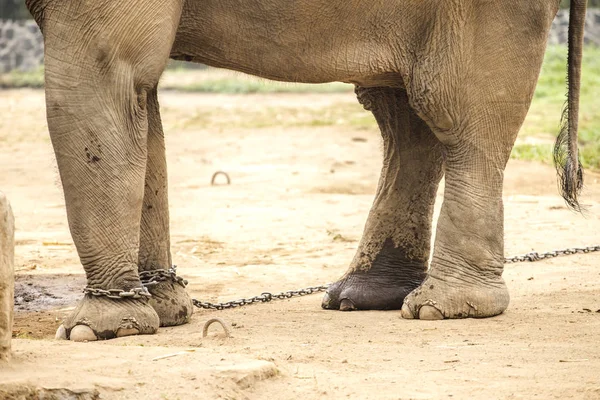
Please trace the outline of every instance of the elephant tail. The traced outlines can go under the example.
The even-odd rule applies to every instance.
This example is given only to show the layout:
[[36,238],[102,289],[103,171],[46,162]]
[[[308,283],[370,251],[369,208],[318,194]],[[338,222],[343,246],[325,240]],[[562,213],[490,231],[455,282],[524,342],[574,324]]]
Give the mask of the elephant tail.
[[578,196],[583,186],[583,172],[578,153],[578,124],[582,58],[585,20],[587,4],[587,0],[571,0],[570,7],[568,38],[568,71],[567,75],[568,93],[561,120],[561,129],[554,147],[554,162],[558,175],[561,194],[570,208],[581,212]]

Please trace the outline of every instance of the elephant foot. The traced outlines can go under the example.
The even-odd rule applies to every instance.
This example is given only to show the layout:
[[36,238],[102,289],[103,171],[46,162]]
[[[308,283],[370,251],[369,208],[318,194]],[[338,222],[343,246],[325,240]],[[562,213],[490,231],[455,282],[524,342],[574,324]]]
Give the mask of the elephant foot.
[[389,310],[401,308],[405,297],[423,281],[425,274],[423,267],[413,268],[405,268],[398,267],[387,273],[382,273],[382,269],[375,266],[366,272],[354,272],[346,274],[342,279],[330,285],[322,301],[322,308],[342,311],[365,310]]
[[422,284],[408,295],[404,301],[401,313],[403,318],[408,319],[436,320],[447,319],[492,317],[505,311],[509,303],[509,293],[503,278],[498,278],[496,282],[476,284],[452,283],[429,276]]
[[182,325],[188,323],[193,313],[193,303],[184,286],[171,280],[159,282],[159,283],[148,288],[149,291],[152,296],[149,300],[149,304],[153,307],[159,317],[161,327]]
[[141,334],[154,334],[159,329],[159,319],[157,313],[149,304],[147,300],[127,298],[119,299],[111,299],[107,297],[86,294],[72,313],[57,330],[56,338],[75,341],[94,341]]

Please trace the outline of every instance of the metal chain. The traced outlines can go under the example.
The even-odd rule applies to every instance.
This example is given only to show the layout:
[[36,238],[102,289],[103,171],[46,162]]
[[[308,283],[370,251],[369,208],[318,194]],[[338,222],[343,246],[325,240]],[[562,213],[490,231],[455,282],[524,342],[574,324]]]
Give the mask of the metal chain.
[[[199,308],[217,310],[221,310],[235,308],[255,303],[261,303],[269,302],[276,299],[288,299],[294,297],[302,296],[319,292],[325,291],[329,285],[323,285],[321,286],[316,286],[303,289],[273,294],[267,292],[257,296],[220,303],[203,302],[196,299],[192,300],[194,305]],[[600,245],[596,245],[582,248],[571,248],[543,253],[532,252],[522,255],[505,258],[504,261],[506,264],[522,262],[531,262],[540,261],[544,259],[581,253],[587,253],[600,251]]]
[[173,265],[172,267],[167,270],[163,269],[152,270],[150,271],[143,271],[139,273],[139,276],[143,286],[147,287],[151,287],[157,285],[161,282],[165,281],[170,280],[186,288],[188,281],[181,277],[177,276],[176,271],[177,266]]
[[[184,287],[188,284],[188,281],[176,275],[176,266],[173,266],[167,270],[163,269],[148,271],[143,271],[139,274],[143,287],[131,289],[127,291],[118,289],[107,289],[109,290],[97,289],[88,287],[84,288],[84,293],[96,296],[105,296],[112,299],[131,298],[137,299],[152,297],[147,288],[157,285],[161,282],[170,280]],[[286,299],[303,296],[325,291],[329,285],[320,285],[297,290],[292,290],[275,294],[265,292],[258,296],[225,302],[219,303],[203,302],[196,299],[192,299],[194,306],[205,309],[220,310],[235,308],[257,303],[265,303],[273,300]],[[600,251],[600,244],[586,247],[576,247],[542,253],[532,252],[503,259],[506,264],[525,262],[534,262],[556,257],[577,254],[584,254]]]
[[89,287],[85,287],[82,291],[86,294],[89,294],[93,296],[104,296],[113,299],[133,298],[134,299],[147,298],[152,297],[147,288],[157,285],[161,282],[170,280],[185,287],[188,281],[176,275],[176,267],[175,265],[168,269],[169,270],[162,269],[150,271],[143,271],[139,273],[139,275],[142,285],[140,288],[133,288],[129,290],[113,289],[101,289]]
[[600,251],[600,245],[591,246],[579,248],[576,247],[542,253],[535,252],[531,252],[523,255],[516,256],[504,259],[505,264],[508,264],[522,262],[534,262],[556,257],[577,254],[584,254],[592,252],[596,252]]
[[264,303],[279,299],[288,299],[294,297],[304,296],[319,292],[325,291],[329,285],[318,286],[310,287],[298,290],[293,290],[276,294],[265,292],[258,296],[220,303],[216,303],[204,302],[194,299],[192,301],[195,306],[199,308],[217,310],[221,310],[234,308],[256,303]]
[[133,288],[129,290],[114,289],[110,289],[106,290],[96,288],[86,287],[82,290],[85,294],[89,294],[93,296],[105,296],[112,299],[116,299],[131,298],[136,299],[143,298],[147,298],[151,297],[151,295],[146,287]]

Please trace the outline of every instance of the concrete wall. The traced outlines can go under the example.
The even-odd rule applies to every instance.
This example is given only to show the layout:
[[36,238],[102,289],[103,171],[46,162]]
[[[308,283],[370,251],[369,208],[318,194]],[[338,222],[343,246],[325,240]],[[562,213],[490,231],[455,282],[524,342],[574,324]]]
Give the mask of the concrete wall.
[[23,21],[0,20],[0,73],[5,73],[15,69],[24,71],[36,69],[43,63],[43,38],[35,22],[31,20]]
[[[0,20],[0,73],[5,73],[14,69],[25,71],[34,69],[43,64],[43,42],[42,37],[34,21],[14,21]],[[568,22],[568,10],[561,10],[554,21],[552,31],[549,38],[550,44],[561,44],[567,42]],[[587,16],[586,27],[586,43],[592,43],[600,46],[600,9],[590,9]]]
[[[569,17],[568,10],[561,10],[553,22],[552,30],[549,36],[549,44],[563,44],[567,43]],[[588,9],[585,28],[586,32],[585,39],[586,44],[594,44],[600,47],[600,9]]]

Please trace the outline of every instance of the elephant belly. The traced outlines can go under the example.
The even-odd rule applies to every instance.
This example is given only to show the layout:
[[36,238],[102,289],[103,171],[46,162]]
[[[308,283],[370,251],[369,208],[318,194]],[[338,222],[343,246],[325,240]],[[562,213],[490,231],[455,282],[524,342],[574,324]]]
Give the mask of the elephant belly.
[[390,29],[382,19],[385,14],[388,21],[391,14],[381,11],[381,4],[376,11],[368,1],[325,2],[317,0],[308,0],[293,2],[273,2],[238,0],[223,1],[217,0],[188,0],[185,5],[171,54],[171,58],[201,63],[216,67],[231,69],[270,79],[289,82],[320,83],[338,81],[360,84],[364,86],[399,86],[401,67],[397,64],[398,54],[402,49],[392,37],[397,37],[399,29]]

